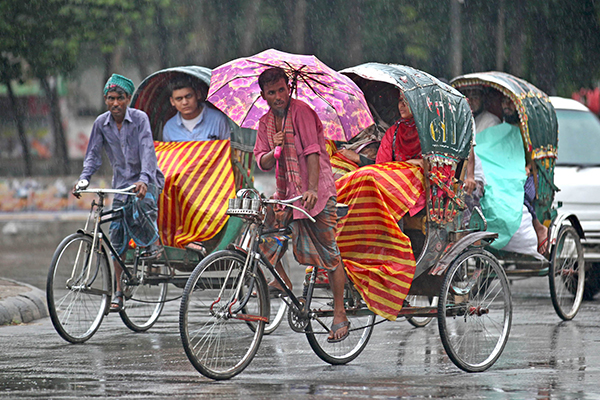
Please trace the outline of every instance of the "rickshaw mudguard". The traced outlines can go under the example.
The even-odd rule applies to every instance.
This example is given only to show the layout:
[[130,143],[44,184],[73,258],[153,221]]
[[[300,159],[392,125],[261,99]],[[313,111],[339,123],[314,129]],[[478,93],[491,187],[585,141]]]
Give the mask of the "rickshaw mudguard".
[[570,224],[576,231],[581,239],[585,239],[585,234],[578,217],[574,214],[559,213],[552,221],[549,227],[549,232],[548,243],[552,245],[556,244],[557,238],[561,227],[568,221]]
[[454,260],[465,250],[478,242],[485,241],[491,242],[498,237],[498,234],[493,232],[474,232],[462,238],[453,245],[447,253],[443,255],[434,267],[432,267],[428,273],[430,275],[442,275],[452,262]]

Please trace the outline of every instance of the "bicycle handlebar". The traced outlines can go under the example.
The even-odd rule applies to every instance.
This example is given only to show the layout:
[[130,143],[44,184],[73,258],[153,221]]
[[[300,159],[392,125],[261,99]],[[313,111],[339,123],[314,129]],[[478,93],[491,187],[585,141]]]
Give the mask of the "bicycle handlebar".
[[137,195],[136,191],[135,193],[130,191],[136,188],[135,184],[125,188],[119,189],[104,189],[100,188],[84,189],[75,190],[74,193],[81,194],[79,193],[84,193],[107,194],[114,194],[133,195]]
[[293,203],[303,198],[300,194],[298,196],[288,199],[284,200],[270,199],[265,199],[262,201],[266,204],[278,204],[283,206],[290,207],[303,213],[311,222],[315,223],[316,221],[310,214],[303,209],[292,204]]

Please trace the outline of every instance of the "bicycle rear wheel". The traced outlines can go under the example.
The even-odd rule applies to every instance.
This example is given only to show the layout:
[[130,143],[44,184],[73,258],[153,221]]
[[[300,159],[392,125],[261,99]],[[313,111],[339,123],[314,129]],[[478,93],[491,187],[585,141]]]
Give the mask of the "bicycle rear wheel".
[[141,332],[146,331],[152,327],[158,319],[163,309],[165,300],[167,298],[168,286],[166,279],[169,275],[169,268],[164,265],[155,265],[143,263],[139,268],[133,282],[123,281],[122,285],[125,298],[125,306],[119,314],[122,320],[127,327],[136,332]]
[[62,338],[72,343],[82,343],[89,339],[98,329],[109,306],[111,290],[110,272],[107,255],[101,247],[92,249],[92,237],[81,233],[76,233],[65,238],[59,245],[54,254],[48,275],[46,288],[48,308],[53,325]]
[[481,372],[492,366],[501,354],[507,342],[512,320],[512,307],[509,284],[504,271],[495,258],[489,252],[479,249],[473,249],[465,252],[452,262],[445,276],[438,304],[438,325],[441,339],[446,352],[455,365],[467,372]]
[[306,336],[313,351],[324,361],[334,365],[345,364],[355,359],[364,350],[372,334],[375,315],[367,308],[360,295],[351,285],[347,284],[343,294],[347,317],[351,324],[349,336],[341,342],[333,343],[328,342],[329,331],[333,321],[333,294],[327,285],[319,285],[314,289],[310,307],[316,318],[309,320],[306,330]]
[[180,310],[180,332],[185,352],[193,366],[204,376],[217,380],[229,379],[243,371],[249,364],[258,350],[269,314],[266,282],[260,268],[254,273],[248,270],[242,275],[246,257],[232,250],[224,250],[213,253],[200,262],[191,275],[184,290]]

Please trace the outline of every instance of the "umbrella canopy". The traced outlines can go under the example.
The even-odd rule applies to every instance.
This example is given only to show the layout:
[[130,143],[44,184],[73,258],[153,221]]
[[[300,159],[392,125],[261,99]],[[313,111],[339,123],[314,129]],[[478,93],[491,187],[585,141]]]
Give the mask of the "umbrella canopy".
[[184,66],[180,67],[170,68],[158,71],[146,77],[138,87],[132,98],[131,106],[147,113],[150,119],[154,138],[158,139],[164,125],[168,120],[176,114],[176,109],[171,105],[169,100],[170,94],[168,87],[169,83],[175,78],[180,75],[186,75],[195,79],[197,84],[197,88],[206,96],[210,82],[211,74],[211,69],[200,66]]
[[309,104],[321,119],[326,137],[335,140],[348,140],[372,124],[373,120],[362,92],[349,78],[331,69],[314,56],[296,55],[270,49],[250,57],[237,59],[218,67],[213,70],[208,98],[211,103],[224,112],[237,124],[245,128],[258,129],[259,120],[269,109],[267,103],[261,98],[258,77],[265,70],[272,67],[280,67],[288,74],[293,90],[292,96]]
[[467,157],[470,149],[474,126],[471,110],[465,97],[458,91],[429,74],[408,66],[392,64],[367,63],[339,71],[354,80],[364,93],[375,115],[388,126],[394,123],[400,117],[397,109],[398,99],[398,90],[403,92],[408,102],[414,116],[423,154],[431,153],[452,155],[463,159]]

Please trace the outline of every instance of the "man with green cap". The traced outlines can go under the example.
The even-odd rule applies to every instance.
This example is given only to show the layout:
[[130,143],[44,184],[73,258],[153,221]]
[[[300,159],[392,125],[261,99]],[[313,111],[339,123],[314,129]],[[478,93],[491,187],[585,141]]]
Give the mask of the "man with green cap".
[[[156,225],[157,213],[157,199],[164,185],[164,176],[157,165],[157,160],[148,116],[142,111],[128,107],[134,90],[134,82],[123,76],[114,73],[105,84],[104,91],[104,98],[108,111],[100,115],[94,122],[83,165],[83,170],[75,187],[86,188],[91,177],[102,164],[102,149],[104,149],[113,168],[112,188],[121,189],[134,185],[137,196],[115,195],[113,202],[113,210],[124,206],[124,218],[111,222],[110,231],[111,242],[123,259],[130,239],[134,240],[138,246],[145,247],[144,258],[154,258],[159,256],[162,250],[158,240],[158,230]],[[110,311],[120,311],[123,307],[123,296],[120,279],[122,270],[119,264],[115,262],[115,272],[117,287]]]

